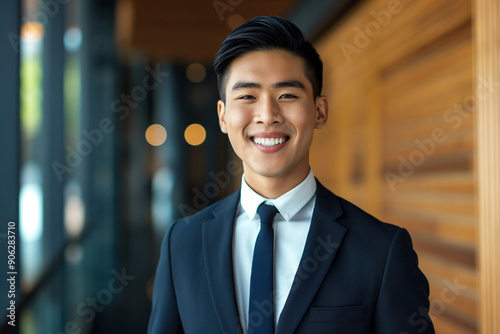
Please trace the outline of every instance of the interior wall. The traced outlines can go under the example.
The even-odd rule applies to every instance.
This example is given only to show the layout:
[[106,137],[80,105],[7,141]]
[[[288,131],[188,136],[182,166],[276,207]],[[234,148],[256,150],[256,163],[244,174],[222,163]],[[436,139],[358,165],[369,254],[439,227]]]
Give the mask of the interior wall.
[[431,315],[438,333],[474,333],[478,332],[477,313],[478,294],[476,254],[476,229],[475,208],[476,202],[474,113],[478,94],[488,92],[490,84],[487,79],[473,81],[472,17],[470,0],[400,0],[367,0],[359,4],[346,18],[331,28],[316,44],[324,63],[324,93],[330,100],[330,117],[327,127],[316,132],[311,152],[311,164],[318,179],[339,195],[353,202],[382,220],[408,228],[420,260],[420,266],[428,278],[431,288]]
[[477,145],[476,159],[477,163],[477,208],[478,234],[478,254],[480,297],[480,327],[481,333],[500,333],[500,325],[500,262],[497,257],[500,252],[500,206],[500,179],[499,175],[500,167],[500,68],[499,60],[500,56],[500,4],[497,0],[473,0],[474,23],[475,69],[477,82],[485,82],[489,84],[477,94],[477,118],[476,123]]

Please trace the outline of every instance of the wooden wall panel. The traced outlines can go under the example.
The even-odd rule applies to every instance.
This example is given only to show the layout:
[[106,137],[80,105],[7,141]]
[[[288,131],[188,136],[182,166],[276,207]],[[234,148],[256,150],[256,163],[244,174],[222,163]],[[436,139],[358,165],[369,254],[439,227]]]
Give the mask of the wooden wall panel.
[[477,121],[476,131],[478,139],[477,151],[478,193],[479,256],[481,299],[480,311],[481,317],[481,334],[500,333],[500,262],[499,258],[500,250],[500,119],[500,6],[499,0],[475,0],[473,8],[475,9],[474,34],[477,96]]
[[[324,93],[330,98],[330,121],[325,128],[316,132],[311,154],[311,163],[316,176],[337,194],[350,200],[381,219],[407,228],[412,236],[422,268],[429,280],[431,288],[431,315],[438,333],[478,333],[478,267],[476,263],[477,249],[477,199],[475,165],[475,101],[473,97],[473,57],[471,0],[400,0],[368,0],[363,2],[315,44],[325,64]],[[456,287],[453,294],[447,294],[450,286]]]

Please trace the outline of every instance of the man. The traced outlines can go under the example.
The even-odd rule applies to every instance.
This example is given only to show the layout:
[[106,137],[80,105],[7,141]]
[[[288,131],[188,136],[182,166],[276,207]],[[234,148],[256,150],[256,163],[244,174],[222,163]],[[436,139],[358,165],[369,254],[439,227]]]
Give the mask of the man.
[[221,98],[217,105],[221,130],[227,134],[233,148],[243,163],[244,173],[240,191],[192,216],[175,222],[165,236],[155,281],[149,333],[284,333],[320,334],[325,333],[375,333],[380,334],[435,333],[429,317],[428,282],[418,267],[418,261],[407,230],[381,222],[323,187],[314,177],[309,165],[309,152],[314,130],[324,127],[328,117],[328,99],[322,95],[322,63],[317,53],[295,25],[280,17],[258,17],[237,27],[222,44],[214,62]]

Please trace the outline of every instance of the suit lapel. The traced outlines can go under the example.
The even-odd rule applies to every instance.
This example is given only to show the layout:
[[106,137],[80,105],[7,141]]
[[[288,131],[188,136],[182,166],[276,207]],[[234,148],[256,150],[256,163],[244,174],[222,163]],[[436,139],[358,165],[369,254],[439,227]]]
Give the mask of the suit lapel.
[[342,210],[337,197],[318,182],[317,183],[316,202],[311,224],[303,254],[288,297],[280,317],[276,330],[276,334],[287,333],[293,333],[304,316],[321,285],[325,276],[327,273],[347,231],[348,230],[334,220],[342,215]]
[[232,248],[233,232],[234,220],[240,196],[238,191],[221,202],[215,208],[213,212],[214,218],[206,221],[203,225],[203,249],[209,287],[213,303],[219,322],[224,333],[241,333],[241,327],[236,300],[233,269]]

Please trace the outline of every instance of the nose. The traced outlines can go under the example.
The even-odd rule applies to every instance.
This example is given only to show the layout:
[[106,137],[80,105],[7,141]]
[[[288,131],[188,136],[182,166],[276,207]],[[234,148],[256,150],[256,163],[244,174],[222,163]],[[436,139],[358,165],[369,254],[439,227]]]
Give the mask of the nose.
[[282,113],[278,104],[274,99],[265,97],[267,98],[261,98],[258,108],[258,111],[256,117],[256,122],[267,125],[279,124],[283,123],[284,119]]

